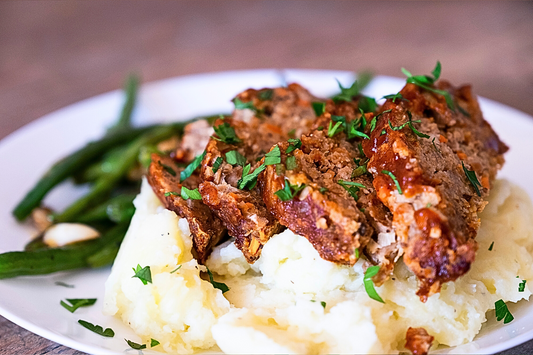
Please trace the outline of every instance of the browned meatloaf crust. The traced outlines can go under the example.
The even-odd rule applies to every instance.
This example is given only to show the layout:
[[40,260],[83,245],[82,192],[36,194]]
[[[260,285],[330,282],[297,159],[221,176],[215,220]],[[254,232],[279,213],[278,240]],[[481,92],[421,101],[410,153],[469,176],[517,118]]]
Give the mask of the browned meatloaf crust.
[[[261,159],[274,144],[307,131],[316,117],[311,105],[313,97],[299,85],[292,84],[285,88],[254,90],[250,89],[238,95],[235,101],[236,105],[232,118],[217,121],[214,127],[228,127],[235,132],[238,141],[224,141],[217,135],[210,139],[206,149],[206,154],[202,164],[200,192],[204,201],[223,222],[231,236],[235,237],[235,244],[242,251],[248,262],[253,263],[259,258],[263,246],[271,236],[281,230],[282,226],[266,208],[258,186],[239,188],[239,181],[242,177],[244,167],[250,163],[250,174],[263,165]],[[246,159],[241,165],[227,163],[227,152],[236,151]],[[221,163],[218,169],[214,168],[218,158]]]
[[[439,291],[442,283],[454,280],[468,271],[474,259],[477,246],[475,239],[479,225],[478,213],[483,210],[491,181],[504,162],[502,155],[507,149],[483,117],[469,86],[455,88],[441,80],[436,88],[450,92],[455,104],[455,112],[448,107],[444,96],[430,92],[412,84],[407,84],[400,92],[404,99],[388,100],[381,109],[383,113],[369,139],[363,141],[364,151],[369,158],[368,169],[374,176],[373,184],[378,196],[394,215],[393,223],[404,251],[404,262],[419,278],[419,289],[417,293],[423,302],[431,295]],[[478,194],[464,171],[474,171],[481,184]],[[399,128],[410,120],[409,112],[413,121],[421,122]],[[396,178],[401,189],[401,195],[392,177]],[[419,132],[430,137],[418,137],[414,129]]]
[[182,185],[192,190],[196,189],[200,183],[200,179],[198,173],[192,175],[180,184],[180,174],[183,169],[178,167],[173,159],[167,156],[161,156],[156,154],[152,154],[152,159],[147,176],[148,181],[153,190],[166,208],[175,212],[179,216],[187,219],[191,233],[193,242],[193,252],[197,260],[203,264],[206,260],[213,248],[225,235],[226,231],[222,223],[202,201],[190,199],[185,200],[180,196]]
[[[391,225],[392,217],[389,211],[377,197],[372,184],[372,175],[360,171],[366,159],[357,147],[362,138],[354,137],[348,139],[345,129],[340,129],[332,137],[328,137],[328,130],[334,127],[335,121],[330,125],[332,115],[345,117],[348,124],[353,121],[362,119],[355,102],[338,102],[328,101],[325,112],[317,121],[314,130],[301,136],[301,147],[286,153],[291,143],[283,142],[278,144],[282,153],[282,163],[278,166],[268,166],[260,178],[263,198],[269,210],[286,226],[294,232],[306,237],[325,260],[353,266],[373,237],[376,244],[378,232],[387,232],[394,234]],[[397,248],[387,254],[390,258],[376,254],[380,251],[377,247],[372,250],[374,258],[370,260],[383,265],[383,270],[379,278],[383,280],[393,269],[394,259],[398,254]],[[284,201],[275,193],[285,187],[287,181],[292,185],[306,186],[293,197]],[[342,185],[338,181],[359,184],[358,186]],[[370,113],[365,115],[368,122],[374,115]],[[352,194],[348,193],[347,188],[352,188]],[[287,158],[293,159],[288,165]]]

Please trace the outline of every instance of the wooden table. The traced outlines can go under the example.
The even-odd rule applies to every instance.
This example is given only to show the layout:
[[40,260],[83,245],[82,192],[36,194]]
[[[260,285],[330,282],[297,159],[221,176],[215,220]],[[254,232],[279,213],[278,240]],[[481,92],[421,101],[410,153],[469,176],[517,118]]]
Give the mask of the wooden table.
[[[313,68],[355,70],[373,69],[378,74],[401,76],[400,67],[405,67],[416,73],[429,73],[438,58],[443,64],[443,76],[455,83],[471,82],[477,94],[502,102],[533,115],[533,2],[410,2],[292,1],[142,2],[2,1],[0,5],[0,138],[45,114],[82,99],[121,87],[125,75],[134,69],[147,81],[186,74],[248,68]],[[0,322],[0,354],[75,354],[80,353],[34,335],[2,318]],[[533,341],[506,352],[506,354],[533,354]]]

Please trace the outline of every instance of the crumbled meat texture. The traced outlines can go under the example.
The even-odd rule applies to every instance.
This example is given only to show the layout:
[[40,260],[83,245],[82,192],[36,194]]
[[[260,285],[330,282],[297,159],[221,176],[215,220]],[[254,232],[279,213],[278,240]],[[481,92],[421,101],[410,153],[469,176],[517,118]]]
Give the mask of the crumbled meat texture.
[[[478,213],[483,210],[491,181],[504,163],[503,154],[507,149],[483,117],[469,86],[454,88],[446,82],[442,81],[437,84],[439,89],[448,91],[452,96],[457,107],[455,112],[448,108],[444,97],[430,92],[412,84],[407,84],[400,92],[405,100],[387,100],[381,110],[382,114],[369,140],[363,140],[364,153],[369,157],[368,169],[374,176],[373,184],[380,199],[393,213],[393,224],[404,251],[404,261],[420,280],[417,294],[424,303],[430,295],[440,291],[442,283],[454,280],[468,271],[474,259],[477,246],[475,239],[479,225]],[[479,197],[464,173],[462,161],[467,169],[474,171],[481,184]],[[420,123],[412,123],[414,128],[430,138],[418,137],[408,125],[401,129],[391,130],[409,121],[409,111],[413,121],[420,120]],[[391,172],[396,178],[402,191],[400,195],[392,177],[383,171]]]
[[[262,164],[261,159],[272,146],[281,141],[286,141],[289,137],[309,130],[316,117],[311,105],[313,98],[307,91],[297,84],[292,84],[285,88],[255,90],[251,89],[236,96],[244,103],[253,102],[253,109],[236,109],[231,118],[216,121],[214,127],[227,123],[233,128],[240,142],[235,144],[229,144],[212,137],[206,147],[206,155],[202,163],[200,192],[204,201],[223,222],[231,236],[235,237],[235,244],[242,251],[248,262],[253,263],[259,258],[263,246],[273,234],[280,232],[283,228],[266,207],[261,196],[260,187],[255,185],[251,190],[238,188],[238,183],[242,176],[244,166],[228,164],[226,160],[226,153],[235,150],[246,158],[246,163],[251,165],[250,174]],[[215,173],[213,167],[218,158],[222,158],[223,162]]]
[[[260,182],[263,198],[268,208],[282,224],[298,234],[305,236],[313,245],[323,259],[346,265],[353,265],[357,260],[355,249],[360,249],[360,256],[374,237],[376,246],[378,231],[387,230],[394,235],[391,224],[392,218],[389,211],[377,197],[369,174],[354,174],[355,169],[362,165],[366,159],[357,148],[360,138],[348,140],[343,128],[332,137],[328,137],[328,129],[332,114],[338,116],[344,116],[349,123],[361,116],[354,102],[345,102],[335,103],[328,101],[325,113],[315,123],[315,130],[301,136],[302,147],[286,154],[289,142],[283,142],[278,144],[282,153],[282,164],[275,166],[268,166],[260,178]],[[395,258],[398,254],[397,249],[379,258],[378,251],[384,251],[376,247],[372,251],[373,261],[383,266],[383,272],[374,279],[378,283],[383,282],[392,270]],[[275,193],[283,188],[288,180],[291,185],[307,186],[293,198],[283,202]],[[355,199],[338,181],[347,181],[361,184],[365,186],[357,191]],[[295,160],[296,166],[293,170],[286,169],[288,156]],[[367,118],[371,118],[373,114],[367,114]]]
[[214,132],[213,128],[209,124],[207,120],[199,120],[189,124],[185,127],[183,136],[179,146],[175,153],[175,159],[184,162],[190,162],[198,155],[202,154],[210,138]]
[[[160,156],[156,154],[152,154],[152,159],[147,176],[148,181],[153,190],[166,208],[174,212],[181,217],[187,219],[191,233],[193,242],[193,252],[197,260],[203,264],[206,260],[215,245],[219,243],[225,235],[226,231],[222,223],[204,203],[200,200],[189,199],[185,200],[180,196],[182,185],[192,190],[197,188],[200,182],[199,173],[195,173],[180,184],[180,172],[184,169],[178,167],[173,159],[167,156]],[[173,192],[173,194],[164,195],[169,192]],[[176,172],[173,174],[168,170]]]
[[409,350],[414,355],[426,355],[431,347],[434,337],[428,334],[424,328],[415,328],[409,327],[406,333],[406,341],[405,348]]

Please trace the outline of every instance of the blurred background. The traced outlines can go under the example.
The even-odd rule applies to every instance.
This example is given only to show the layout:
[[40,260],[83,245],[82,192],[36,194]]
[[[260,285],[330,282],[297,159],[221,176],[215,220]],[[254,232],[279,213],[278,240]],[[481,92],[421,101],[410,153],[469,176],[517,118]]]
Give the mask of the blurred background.
[[[416,74],[430,73],[438,59],[443,63],[443,77],[455,83],[472,83],[477,94],[509,105],[533,115],[533,2],[447,2],[259,1],[199,1],[177,2],[153,1],[0,1],[0,139],[45,114],[77,101],[121,87],[129,71],[139,72],[145,82],[186,74],[252,68],[306,68],[360,71],[370,69],[379,74],[401,77],[401,66]],[[76,352],[35,336],[0,318],[0,354],[23,353],[72,353]],[[507,353],[532,353],[533,344]]]

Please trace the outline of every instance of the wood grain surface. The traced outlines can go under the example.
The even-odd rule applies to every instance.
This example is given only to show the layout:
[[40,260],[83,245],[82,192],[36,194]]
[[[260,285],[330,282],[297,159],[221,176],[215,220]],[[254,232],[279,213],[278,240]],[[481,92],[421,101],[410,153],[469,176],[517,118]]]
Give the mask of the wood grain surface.
[[[124,78],[131,70],[141,74],[145,82],[179,75],[226,70],[258,68],[307,68],[351,70],[356,71],[371,69],[378,74],[402,76],[400,70],[402,66],[417,74],[429,73],[438,58],[443,64],[443,77],[455,83],[472,83],[476,93],[533,114],[533,2],[418,2],[286,1],[206,1],[182,2],[160,1],[0,1],[0,139],[45,114],[77,101],[121,87]],[[0,317],[0,354],[81,354],[76,351],[45,340]],[[510,354],[533,354],[533,341],[504,352]]]

